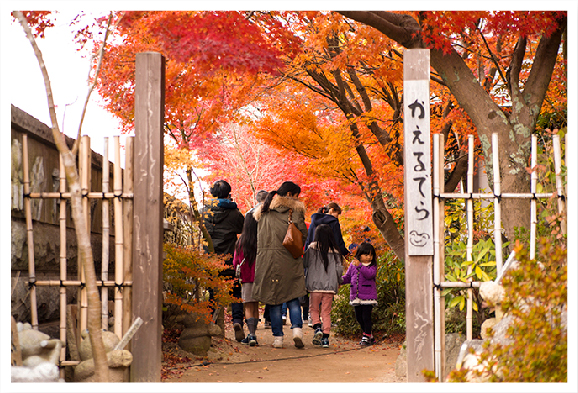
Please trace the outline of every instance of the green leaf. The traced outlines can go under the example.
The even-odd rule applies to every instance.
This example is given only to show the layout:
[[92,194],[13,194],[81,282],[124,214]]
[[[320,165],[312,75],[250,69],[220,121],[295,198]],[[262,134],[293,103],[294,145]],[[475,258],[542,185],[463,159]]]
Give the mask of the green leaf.
[[484,273],[480,267],[478,266],[475,267],[475,272],[478,279],[481,279],[483,277],[483,273]]
[[479,264],[479,266],[486,267],[492,266],[496,266],[496,262],[495,260],[493,261],[489,261]]
[[481,259],[484,256],[490,251],[490,245],[484,245],[484,247],[480,252],[478,255],[478,256],[477,260]]
[[463,298],[462,296],[459,296],[452,299],[449,304],[449,307],[452,308],[459,304]]
[[464,309],[465,307],[466,302],[464,297],[462,297],[464,296],[460,297],[460,307],[459,305],[460,311]]

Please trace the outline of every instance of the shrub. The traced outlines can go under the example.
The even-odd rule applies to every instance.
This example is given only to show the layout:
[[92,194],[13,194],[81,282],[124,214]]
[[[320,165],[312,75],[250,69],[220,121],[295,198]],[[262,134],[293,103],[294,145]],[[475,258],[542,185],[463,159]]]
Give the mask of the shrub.
[[[469,280],[486,282],[496,278],[496,271],[495,248],[492,238],[478,240],[472,247],[472,261],[466,261],[466,241],[455,241],[446,246],[445,255],[445,280],[453,282],[465,282]],[[447,288],[442,291],[441,295],[445,297],[446,311],[450,316],[446,322],[446,333],[466,333],[466,321],[465,310],[467,295],[467,288]],[[472,293],[473,300],[472,305],[473,312],[472,331],[474,337],[479,337],[481,325],[489,316],[489,311],[482,308],[482,299],[477,288],[473,288]]]
[[[480,200],[473,200],[473,206],[474,220],[472,230],[473,234],[472,255],[472,261],[467,261],[467,241],[466,204],[458,200],[451,200],[446,202],[445,221],[446,230],[445,239],[445,281],[454,282],[467,282],[468,280],[484,282],[496,279],[496,263],[495,248],[493,238],[493,202],[484,203]],[[466,302],[468,290],[464,288],[445,288],[441,295],[445,297],[446,311],[446,333],[466,333]],[[490,312],[482,307],[482,299],[477,288],[473,288],[472,293],[473,302],[472,307],[473,314],[472,327],[473,337],[479,337],[482,323],[490,316]],[[503,246],[505,252],[509,243],[505,242]],[[507,254],[502,256],[507,258]]]
[[[373,307],[372,318],[374,335],[390,335],[396,333],[405,333],[405,272],[404,263],[396,258],[390,250],[378,258],[378,269],[376,278],[377,284],[377,306]],[[348,336],[360,334],[361,330],[355,316],[354,308],[349,304],[350,296],[350,284],[341,286],[334,300],[332,311],[332,320],[337,322],[336,333]],[[345,272],[348,266],[344,266]]]
[[[178,305],[189,313],[194,313],[203,318],[208,322],[212,316],[212,308],[225,306],[235,301],[230,294],[233,282],[223,276],[218,276],[219,272],[225,268],[223,257],[215,254],[206,254],[191,246],[179,246],[167,243],[163,246],[166,256],[163,263],[164,297],[164,302]],[[215,288],[214,301],[210,302],[208,298],[207,288]]]
[[[503,284],[505,292],[504,301],[501,306],[504,313],[508,313],[515,318],[507,331],[512,343],[506,344],[494,343],[488,340],[484,343],[479,363],[487,362],[483,371],[475,371],[476,375],[488,375],[491,382],[567,382],[567,335],[566,322],[562,320],[562,313],[567,310],[567,267],[566,252],[561,246],[553,246],[550,240],[542,239],[539,244],[539,254],[538,261],[529,259],[528,252],[517,241],[515,246],[516,258],[520,263],[516,268],[507,272],[503,280]],[[464,381],[466,369],[450,373],[450,381]]]

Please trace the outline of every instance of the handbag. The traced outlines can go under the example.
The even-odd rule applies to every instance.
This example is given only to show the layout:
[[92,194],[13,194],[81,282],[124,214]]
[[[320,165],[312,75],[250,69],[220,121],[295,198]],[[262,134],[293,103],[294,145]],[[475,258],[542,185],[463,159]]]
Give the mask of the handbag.
[[292,209],[289,209],[288,221],[288,225],[287,232],[283,240],[283,246],[290,252],[294,259],[297,259],[302,256],[303,252],[303,236],[301,232],[292,221]]
[[241,272],[241,267],[244,263],[245,262],[245,258],[243,258],[243,260],[236,266],[235,275],[236,278],[240,278]]

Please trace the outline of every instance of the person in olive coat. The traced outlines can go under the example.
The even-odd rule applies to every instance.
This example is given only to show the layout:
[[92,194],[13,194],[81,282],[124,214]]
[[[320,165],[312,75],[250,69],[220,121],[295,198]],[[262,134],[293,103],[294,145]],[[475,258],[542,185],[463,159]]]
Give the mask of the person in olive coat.
[[281,311],[283,303],[286,303],[289,311],[295,346],[299,348],[303,348],[302,318],[299,297],[306,294],[302,257],[295,259],[282,243],[287,231],[289,210],[292,209],[292,220],[302,234],[304,240],[307,235],[307,228],[304,221],[305,209],[304,203],[297,199],[301,191],[300,187],[292,182],[285,182],[275,191],[271,191],[264,202],[254,211],[254,217],[258,221],[257,242],[257,252],[253,290],[253,299],[271,305],[270,309],[271,327],[274,338],[273,346],[279,348],[283,346],[283,335]]
[[[233,267],[233,257],[238,234],[242,233],[244,222],[244,216],[239,210],[236,203],[231,199],[231,187],[227,181],[219,180],[214,183],[210,189],[213,198],[208,200],[208,202],[201,211],[204,224],[212,240],[215,253],[221,255],[227,255],[225,263],[227,268],[220,272],[219,275],[229,277],[234,280],[235,274]],[[234,282],[232,296],[239,298],[239,303],[233,303],[231,307],[235,338],[239,341],[245,338],[243,327],[244,314],[243,305],[241,301],[241,286],[236,278]],[[213,297],[213,291],[211,287],[209,291],[211,301]]]

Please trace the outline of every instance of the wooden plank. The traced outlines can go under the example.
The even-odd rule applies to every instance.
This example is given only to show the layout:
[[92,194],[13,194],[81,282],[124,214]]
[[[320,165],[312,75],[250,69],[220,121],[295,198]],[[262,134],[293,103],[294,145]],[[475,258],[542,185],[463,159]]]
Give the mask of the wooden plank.
[[[132,198],[125,198],[123,202],[123,259],[125,263],[123,265],[124,270],[123,275],[125,283],[133,280],[132,259],[133,261],[133,223],[134,219],[133,210],[134,204]],[[134,150],[134,137],[126,137],[125,148],[125,168],[123,174],[123,193],[129,190],[132,194],[134,190],[134,174],[133,170]],[[132,316],[132,287],[126,286],[123,290],[123,303],[122,307],[123,313],[123,337],[128,331],[133,323]],[[124,381],[130,381],[130,369],[126,369],[124,377]],[[132,351],[131,340],[127,345],[125,349]]]
[[146,52],[136,54],[135,93],[134,191],[133,274],[133,289],[132,320],[141,317],[144,323],[133,338],[132,345],[133,362],[131,366],[131,382],[160,382],[161,357],[162,295],[162,284],[163,196],[163,177],[164,155],[163,130],[164,114],[165,58],[158,53]]
[[407,368],[408,382],[424,382],[423,369],[434,370],[433,281],[433,220],[430,153],[429,70],[429,50],[423,49],[404,50],[404,212],[406,291],[406,312]]
[[404,151],[405,224],[408,228],[409,238],[406,246],[409,255],[433,255],[433,221],[430,149],[430,129],[429,90],[429,50],[405,50],[404,55]]

